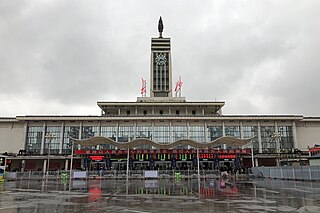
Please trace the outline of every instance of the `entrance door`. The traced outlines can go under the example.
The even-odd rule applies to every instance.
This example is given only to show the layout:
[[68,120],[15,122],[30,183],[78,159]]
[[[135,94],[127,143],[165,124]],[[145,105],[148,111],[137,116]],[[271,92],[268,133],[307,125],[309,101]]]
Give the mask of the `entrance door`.
[[187,170],[191,168],[192,163],[190,162],[184,161],[180,161],[178,162],[177,163],[177,169],[180,170]]
[[149,168],[149,162],[145,161],[137,161],[133,163],[134,167],[134,170],[145,170]]
[[125,162],[117,161],[119,162],[115,161],[117,162],[112,162],[112,169],[117,170],[126,170],[127,168],[127,162]]
[[91,162],[90,165],[89,171],[98,171],[102,169],[105,170],[106,166],[106,163],[104,162]]
[[169,161],[156,161],[156,168],[158,168],[160,170],[167,170],[171,168],[171,162]]
[[200,162],[200,168],[201,168],[205,170],[212,170],[213,168],[213,162],[209,161],[202,161],[204,162]]
[[232,160],[228,160],[230,161],[220,161],[219,163],[221,169],[223,167],[227,169],[227,171],[231,171],[234,167],[234,161]]

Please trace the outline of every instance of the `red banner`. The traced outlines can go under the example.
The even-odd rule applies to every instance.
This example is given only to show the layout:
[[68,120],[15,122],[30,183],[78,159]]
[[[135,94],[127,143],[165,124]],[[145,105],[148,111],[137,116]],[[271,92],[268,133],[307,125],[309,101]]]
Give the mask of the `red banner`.
[[[132,149],[134,150],[129,150],[130,154],[196,154],[198,150],[194,149],[167,149],[147,150],[136,150]],[[251,153],[251,149],[199,149],[199,154],[212,154],[210,153],[217,154],[249,154]],[[109,154],[114,154],[116,155],[127,154],[127,150],[75,150],[74,154],[79,155],[99,155],[104,154],[102,155]]]

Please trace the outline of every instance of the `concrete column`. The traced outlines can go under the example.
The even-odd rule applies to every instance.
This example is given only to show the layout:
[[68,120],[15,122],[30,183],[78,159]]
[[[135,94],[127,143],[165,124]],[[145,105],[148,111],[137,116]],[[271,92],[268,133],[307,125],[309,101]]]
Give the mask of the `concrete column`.
[[24,134],[25,144],[25,148],[23,149],[28,150],[29,149],[28,144],[28,121],[25,121],[24,126]]
[[225,122],[223,120],[222,125],[222,133],[223,135],[221,136],[225,137],[226,136],[225,129]]
[[294,149],[299,149],[298,144],[297,138],[296,123],[295,121],[292,121],[292,127],[293,141],[294,145],[293,143],[294,146]]
[[241,121],[240,124],[240,138],[243,139],[244,138],[243,131],[243,125]]
[[171,115],[171,108],[169,108],[168,111],[169,111],[169,115]]
[[82,131],[83,123],[81,120],[79,127],[79,134],[78,139],[83,139],[81,138],[82,134]]
[[99,121],[98,124],[98,129],[97,136],[101,136],[101,121]]
[[135,114],[137,117],[138,113],[138,109],[136,105],[135,110]]
[[[83,123],[81,120],[79,127],[79,134],[78,138],[81,139],[83,138],[81,138],[82,134],[82,131]],[[78,145],[77,148],[79,151],[81,149],[81,145]]]
[[255,157],[255,167],[258,167],[259,166],[258,161],[257,157],[256,159]]
[[203,117],[205,114],[205,110],[206,109],[202,108],[202,113]]
[[65,161],[65,171],[69,170],[68,169],[68,162],[69,162],[67,158]]
[[205,138],[205,142],[208,142],[207,138],[208,134],[207,129],[207,121],[204,122]]
[[[98,126],[97,135],[95,136],[101,136],[101,121],[102,120],[98,121]],[[100,150],[100,145],[97,145],[97,150]]]
[[187,138],[190,139],[190,121],[187,121]]
[[156,114],[155,113],[155,110],[153,105],[152,107],[152,115]]
[[44,152],[45,145],[45,141],[46,127],[46,122],[44,121],[43,125],[42,136],[41,143],[41,147],[40,154],[43,154]]
[[62,121],[61,126],[60,138],[59,147],[59,154],[62,154],[63,145],[64,133],[64,121]]
[[186,105],[186,107],[185,111],[186,109],[185,114],[188,115],[188,107]]
[[119,107],[118,109],[118,115],[122,114],[121,113],[121,109]]
[[170,137],[169,142],[172,143],[172,130],[171,125],[172,127],[172,122],[170,119],[169,124],[169,139]]
[[25,166],[25,160],[23,159],[21,163],[21,172],[24,172]]
[[155,141],[154,140],[154,120],[152,120],[152,136],[151,140]]
[[116,132],[116,142],[118,142],[119,128],[119,121],[117,121]]
[[[280,140],[279,139],[281,138],[276,138],[275,143],[276,141],[276,153],[280,153],[281,146],[280,145]],[[275,133],[278,133],[278,126],[277,121],[274,122],[275,128]]]
[[46,172],[47,168],[47,159],[44,159],[43,164],[43,172]]
[[137,121],[135,121],[134,124],[134,139],[136,139],[136,135],[137,125]]
[[259,153],[262,153],[262,143],[261,132],[261,128],[259,120],[258,122],[258,131],[257,129],[258,137],[258,141],[259,149]]

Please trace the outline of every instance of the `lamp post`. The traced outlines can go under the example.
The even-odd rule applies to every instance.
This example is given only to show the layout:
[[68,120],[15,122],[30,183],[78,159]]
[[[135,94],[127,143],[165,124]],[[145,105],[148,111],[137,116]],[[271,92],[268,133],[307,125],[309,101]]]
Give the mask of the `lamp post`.
[[252,139],[250,143],[251,153],[252,167],[255,167],[254,158],[253,146],[253,142]]
[[46,173],[46,177],[48,177],[49,171],[50,161],[51,147],[51,143],[52,139],[56,138],[55,137],[55,134],[51,132],[48,132],[45,136],[45,138],[49,140],[48,147],[48,153],[47,166]]
[[[73,159],[74,145],[74,140],[70,138],[71,142],[72,140],[71,155],[70,166],[69,175],[70,181],[69,179],[70,185],[71,186],[72,175],[73,163]],[[72,187],[69,187],[69,191],[71,188]]]
[[276,146],[277,160],[277,166],[280,166],[280,143],[279,143],[281,138],[281,134],[278,132],[274,132],[271,136],[272,139],[276,142]]

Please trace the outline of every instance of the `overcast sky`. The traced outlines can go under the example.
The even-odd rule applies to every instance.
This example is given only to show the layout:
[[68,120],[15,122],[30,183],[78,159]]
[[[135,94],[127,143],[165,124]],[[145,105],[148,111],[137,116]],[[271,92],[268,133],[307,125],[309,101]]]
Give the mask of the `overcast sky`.
[[181,75],[183,83],[182,94],[190,101],[209,100],[226,101],[223,114],[295,114],[309,116],[320,116],[320,0],[218,1],[210,1],[163,0],[159,1],[141,0],[137,1],[73,0],[0,0],[0,117],[23,115],[99,115],[100,111],[96,101],[135,101],[140,91],[141,77],[146,78],[149,84],[150,50],[151,37],[158,37],[157,25],[160,14],[164,23],[164,37],[170,37],[172,48],[173,82]]

